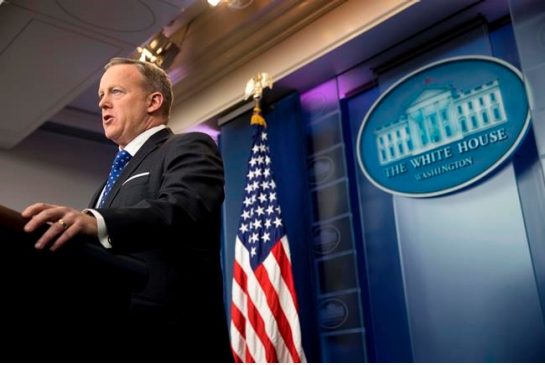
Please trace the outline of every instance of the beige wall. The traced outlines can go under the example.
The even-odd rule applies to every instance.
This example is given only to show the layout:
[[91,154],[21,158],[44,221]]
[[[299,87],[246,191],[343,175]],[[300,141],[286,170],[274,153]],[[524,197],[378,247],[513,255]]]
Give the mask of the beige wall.
[[11,150],[0,150],[0,204],[15,210],[21,210],[26,206],[37,201],[64,204],[80,209],[85,208],[91,196],[104,180],[107,175],[111,161],[115,154],[115,147],[105,144],[38,130],[31,135]]

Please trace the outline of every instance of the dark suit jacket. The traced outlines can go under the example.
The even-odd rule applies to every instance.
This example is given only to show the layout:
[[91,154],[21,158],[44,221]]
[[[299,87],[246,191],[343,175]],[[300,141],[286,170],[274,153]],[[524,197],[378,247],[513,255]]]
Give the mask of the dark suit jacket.
[[[220,216],[224,193],[223,165],[214,142],[207,134],[193,133],[174,135],[170,129],[164,129],[153,135],[130,160],[112,189],[103,208],[97,210],[105,219],[113,253],[130,255],[145,262],[149,270],[149,280],[145,288],[131,298],[129,315],[122,339],[112,339],[120,344],[128,343],[129,360],[158,362],[167,361],[189,361],[224,362],[231,361],[231,357],[224,309],[222,275],[220,261]],[[102,188],[92,197],[91,206],[95,205]]]

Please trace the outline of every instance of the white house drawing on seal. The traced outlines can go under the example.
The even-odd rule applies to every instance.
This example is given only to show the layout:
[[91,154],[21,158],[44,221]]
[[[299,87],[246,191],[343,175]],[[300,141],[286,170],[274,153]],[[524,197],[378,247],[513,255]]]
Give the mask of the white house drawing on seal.
[[498,80],[494,80],[466,91],[456,90],[452,87],[430,88],[422,92],[409,106],[397,121],[384,124],[375,130],[376,142],[380,164],[384,165],[403,158],[416,155],[463,138],[467,135],[494,127],[501,123],[507,122],[507,119]]

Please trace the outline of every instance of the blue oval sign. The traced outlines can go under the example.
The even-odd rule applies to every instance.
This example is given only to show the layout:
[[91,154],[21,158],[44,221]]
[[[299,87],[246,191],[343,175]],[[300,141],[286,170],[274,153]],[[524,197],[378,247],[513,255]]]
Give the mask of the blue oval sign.
[[491,172],[512,154],[522,141],[528,129],[530,119],[527,96],[520,72],[508,63],[495,58],[478,56],[452,58],[431,64],[408,75],[389,88],[371,107],[360,128],[357,140],[357,155],[359,164],[366,177],[379,188],[391,193],[414,197],[430,197],[454,191],[470,185]]

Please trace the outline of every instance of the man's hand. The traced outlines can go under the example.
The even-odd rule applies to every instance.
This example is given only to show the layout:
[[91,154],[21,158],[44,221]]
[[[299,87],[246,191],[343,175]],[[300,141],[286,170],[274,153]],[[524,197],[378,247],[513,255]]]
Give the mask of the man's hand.
[[72,208],[61,206],[42,203],[36,203],[25,208],[22,212],[23,218],[30,218],[24,228],[26,232],[31,232],[45,224],[49,224],[49,227],[36,243],[35,248],[40,250],[50,244],[50,250],[55,251],[76,235],[81,234],[97,236],[97,223],[95,218],[91,215],[86,214]]

